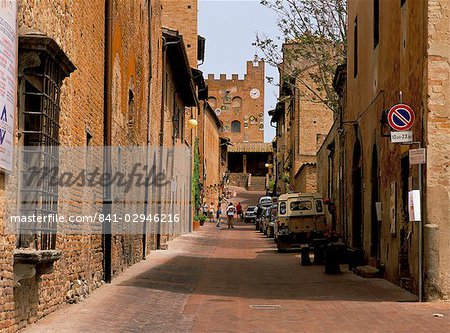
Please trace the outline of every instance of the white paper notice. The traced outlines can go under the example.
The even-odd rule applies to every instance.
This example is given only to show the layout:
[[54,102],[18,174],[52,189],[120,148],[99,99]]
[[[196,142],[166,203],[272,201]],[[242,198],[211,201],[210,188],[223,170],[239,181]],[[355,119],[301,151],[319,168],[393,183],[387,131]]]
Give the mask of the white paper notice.
[[418,190],[413,190],[409,192],[408,202],[409,212],[409,221],[412,222],[417,222],[421,220],[421,212],[420,195],[420,191]]
[[10,171],[12,170],[12,160],[14,137],[14,128],[15,110],[17,91],[17,0],[0,0],[0,168]]

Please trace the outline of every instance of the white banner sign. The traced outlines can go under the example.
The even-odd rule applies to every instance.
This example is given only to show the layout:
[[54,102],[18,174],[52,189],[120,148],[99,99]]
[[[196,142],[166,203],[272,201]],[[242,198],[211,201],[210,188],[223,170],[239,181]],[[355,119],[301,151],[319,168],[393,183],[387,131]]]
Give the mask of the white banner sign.
[[392,131],[391,134],[391,142],[394,143],[399,143],[412,142],[413,140],[413,138],[412,131]]
[[14,128],[15,110],[17,91],[17,0],[0,0],[0,168],[10,171],[12,170],[12,161],[14,137]]

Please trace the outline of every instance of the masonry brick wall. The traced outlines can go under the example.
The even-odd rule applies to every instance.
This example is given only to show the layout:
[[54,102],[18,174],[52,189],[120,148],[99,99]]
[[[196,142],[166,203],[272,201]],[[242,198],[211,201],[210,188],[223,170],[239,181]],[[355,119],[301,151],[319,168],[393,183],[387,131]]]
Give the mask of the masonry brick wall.
[[[226,74],[221,74],[219,79],[214,78],[214,74],[209,74],[207,82],[209,89],[209,102],[223,124],[223,136],[231,139],[231,142],[264,142],[264,89],[265,77],[264,62],[260,61],[256,64],[248,60],[247,65],[247,73],[243,79],[239,79],[238,74],[233,74],[231,79],[227,79]],[[232,132],[232,122],[237,120],[240,124],[240,132]],[[255,95],[256,98],[251,98],[250,93],[254,89],[258,89],[260,96]]]
[[304,164],[300,169],[294,178],[293,182],[293,186],[294,192],[307,193],[317,193],[317,168],[315,164]]
[[198,4],[197,0],[161,0],[162,8],[162,23],[163,27],[179,31],[185,41],[190,67],[197,68],[197,61],[198,29],[197,23],[198,17]]
[[[61,92],[60,141],[62,146],[85,146],[88,132],[91,136],[90,146],[103,146],[104,64],[104,28],[105,6],[104,1],[49,1],[31,2],[22,0],[19,4],[19,32],[38,31],[54,39],[76,66],[75,72],[63,82]],[[144,2],[136,0],[114,1],[113,28],[113,145],[128,145],[145,146],[149,129],[151,131],[150,144],[158,144],[159,116],[161,105],[161,16],[159,0],[151,1],[153,9],[152,36],[151,43],[153,51],[152,68],[152,96],[149,102],[149,89],[148,8]],[[14,286],[13,279],[13,252],[16,242],[15,236],[4,235],[4,213],[2,208],[0,223],[0,331],[15,331],[59,308],[63,303],[80,301],[101,284],[103,273],[102,235],[72,235],[58,234],[56,248],[62,251],[63,257],[56,262],[52,273],[43,275],[39,281],[32,279],[25,280]],[[116,275],[142,258],[142,236],[115,235],[113,241],[113,270]],[[93,214],[101,211],[101,205],[87,207],[81,203],[79,189],[65,189],[60,191],[59,213],[65,215]],[[99,200],[102,196],[102,189],[98,188],[85,195],[88,200]],[[130,90],[133,96],[134,112],[130,123]],[[147,107],[150,106],[152,120],[148,128]],[[154,237],[148,237],[147,249],[154,246]],[[62,171],[70,171],[70,164],[62,162]],[[4,202],[4,187],[0,191],[0,200]]]
[[426,222],[431,226],[425,228],[425,258],[426,290],[430,299],[439,298],[448,298],[450,293],[450,232],[450,222],[448,217],[450,213],[450,170],[449,159],[450,149],[448,144],[450,140],[450,42],[448,37],[450,8],[450,2],[441,0],[429,0],[427,9],[428,13],[427,60],[427,77],[428,85],[426,93],[427,115],[427,126],[426,130],[427,142],[426,186],[427,192],[426,198],[427,216]]
[[[290,190],[303,191],[307,190],[315,192],[316,188],[315,184],[316,178],[311,174],[317,169],[307,164],[316,164],[316,155],[333,122],[333,111],[324,104],[311,90],[318,91],[317,83],[312,79],[312,75],[317,75],[318,68],[312,65],[309,60],[300,58],[295,50],[302,46],[295,44],[283,44],[283,63],[280,80],[281,84],[289,85],[283,81],[291,77],[294,69],[302,69],[295,79],[295,87],[288,87],[291,91],[290,95],[284,97],[284,124],[279,123],[284,128],[280,131],[281,137],[277,138],[279,159],[286,160],[278,173],[281,177],[283,173],[289,174],[291,183]],[[285,185],[280,187],[283,192],[287,190]],[[304,166],[306,170],[301,170]]]
[[220,181],[221,183],[220,166],[220,149],[219,128],[215,118],[216,118],[212,111],[205,107],[201,113],[199,125],[200,131],[199,135],[200,149],[200,156],[202,157],[201,166],[201,177],[206,174],[206,178],[201,178],[203,186],[204,201],[209,204],[212,202],[216,208],[217,207],[219,194],[221,194]]

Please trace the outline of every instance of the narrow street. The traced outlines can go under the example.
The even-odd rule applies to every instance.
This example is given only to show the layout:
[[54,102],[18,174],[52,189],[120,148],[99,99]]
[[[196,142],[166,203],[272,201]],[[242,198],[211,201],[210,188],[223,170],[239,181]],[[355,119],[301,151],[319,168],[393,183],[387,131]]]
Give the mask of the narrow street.
[[342,266],[343,273],[336,275],[325,275],[323,266],[301,266],[298,252],[277,253],[275,243],[254,230],[254,225],[238,224],[235,230],[218,229],[209,221],[198,232],[180,237],[169,243],[169,250],[152,252],[147,260],[136,264],[114,280],[112,284],[103,286],[97,290],[84,302],[66,306],[33,325],[27,327],[26,332],[367,332],[448,332],[450,328],[450,312],[448,303],[419,303],[413,302],[417,297],[382,279],[363,279],[348,271]]

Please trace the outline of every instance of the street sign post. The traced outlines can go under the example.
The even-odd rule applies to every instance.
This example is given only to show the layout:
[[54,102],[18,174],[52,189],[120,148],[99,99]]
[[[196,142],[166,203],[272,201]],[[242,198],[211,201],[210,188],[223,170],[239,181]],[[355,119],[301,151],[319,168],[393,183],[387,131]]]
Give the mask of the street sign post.
[[426,149],[424,148],[421,148],[417,149],[410,149],[409,152],[409,159],[410,165],[414,165],[425,164],[426,162]]
[[415,119],[415,114],[412,108],[405,104],[396,104],[389,110],[387,118],[388,118],[388,122],[391,128],[396,131],[407,131],[413,126]]

